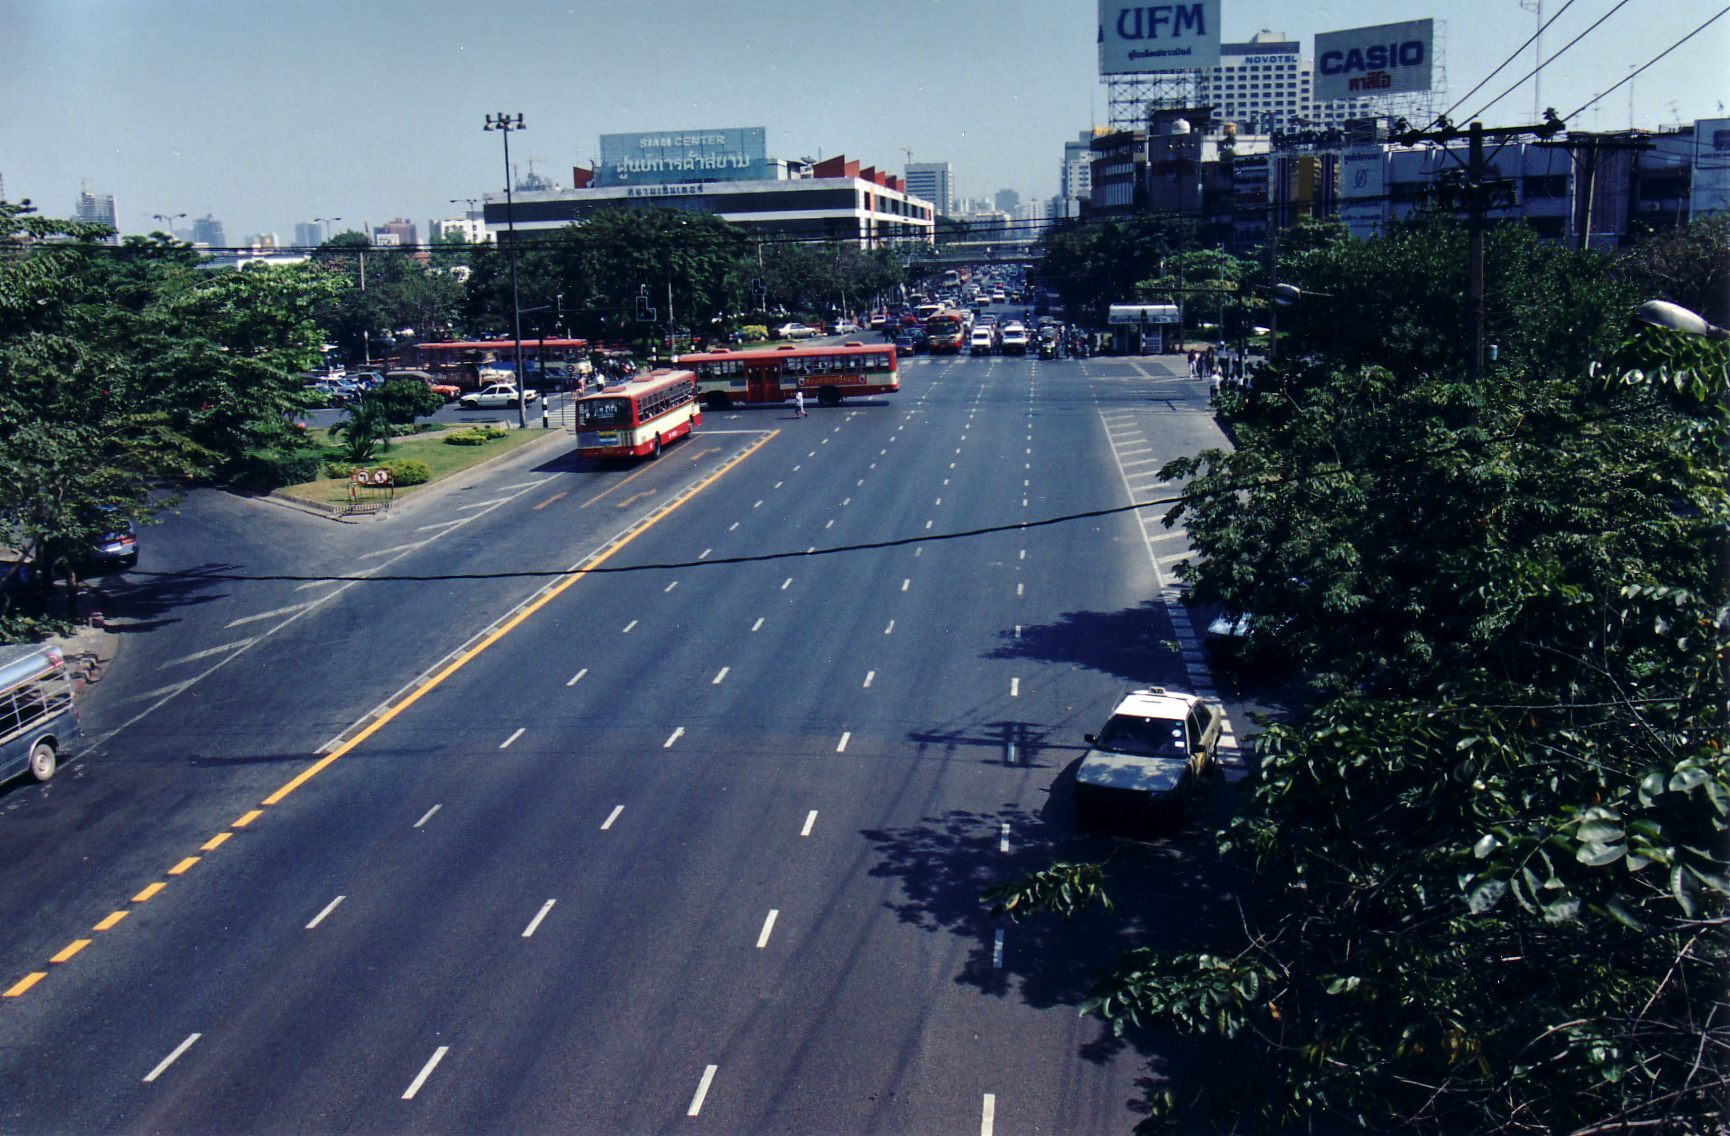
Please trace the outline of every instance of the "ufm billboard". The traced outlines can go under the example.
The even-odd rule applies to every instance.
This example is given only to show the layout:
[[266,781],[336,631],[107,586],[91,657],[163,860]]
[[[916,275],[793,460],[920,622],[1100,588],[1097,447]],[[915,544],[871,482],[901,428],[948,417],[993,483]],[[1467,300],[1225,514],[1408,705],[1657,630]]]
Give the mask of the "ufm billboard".
[[1100,0],[1098,36],[1099,74],[1106,75],[1216,67],[1220,61],[1220,0],[1161,4],[1127,4],[1119,0]]
[[1315,45],[1314,99],[1321,101],[1358,98],[1362,96],[1431,90],[1432,83],[1434,35],[1432,18],[1317,34]]
[[723,180],[760,180],[769,177],[765,146],[765,128],[753,127],[600,135],[600,160],[593,185],[602,186],[645,185]]

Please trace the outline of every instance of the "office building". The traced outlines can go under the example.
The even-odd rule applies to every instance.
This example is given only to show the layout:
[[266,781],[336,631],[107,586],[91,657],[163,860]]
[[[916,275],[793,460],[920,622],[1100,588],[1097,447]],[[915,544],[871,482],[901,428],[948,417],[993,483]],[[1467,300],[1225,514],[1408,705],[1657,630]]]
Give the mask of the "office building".
[[193,244],[214,248],[224,248],[228,246],[222,222],[207,214],[206,217],[193,219],[191,234]]
[[1020,193],[1008,188],[997,191],[994,202],[996,210],[1013,215],[1021,203]]
[[1076,139],[1064,143],[1063,161],[1060,169],[1057,216],[1072,218],[1080,215],[1083,203],[1088,201],[1091,193],[1093,156],[1090,143],[1101,132],[1097,128],[1079,132]]
[[410,247],[417,245],[417,228],[412,222],[400,218],[373,228],[372,243],[379,246]]
[[114,232],[103,239],[104,243],[119,244],[117,215],[114,196],[106,194],[96,194],[85,191],[79,194],[75,210],[75,219],[81,222],[108,225]]
[[934,205],[939,215],[952,215],[956,210],[956,203],[951,165],[946,162],[908,163],[905,168],[905,181],[908,193]]
[[456,241],[469,244],[483,243],[491,239],[482,212],[474,211],[457,217],[429,220],[429,230],[433,243]]

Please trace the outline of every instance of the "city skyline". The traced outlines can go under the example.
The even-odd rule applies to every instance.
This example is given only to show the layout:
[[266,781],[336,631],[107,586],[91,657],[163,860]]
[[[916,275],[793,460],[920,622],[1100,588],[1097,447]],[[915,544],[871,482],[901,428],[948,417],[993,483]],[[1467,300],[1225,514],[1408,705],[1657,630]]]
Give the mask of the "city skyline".
[[[1013,188],[1026,200],[1054,195],[1062,144],[1107,114],[1095,70],[1095,0],[1006,0],[989,11],[960,0],[893,0],[873,14],[835,3],[797,5],[770,0],[673,0],[659,7],[529,0],[506,8],[508,23],[541,35],[498,35],[449,0],[339,7],[323,0],[244,12],[203,0],[166,0],[147,9],[113,0],[62,6],[0,0],[0,20],[16,47],[0,88],[13,112],[0,127],[0,165],[9,193],[52,215],[71,215],[81,186],[116,199],[123,234],[160,229],[156,214],[216,218],[234,242],[332,216],[360,232],[400,217],[421,224],[466,212],[464,200],[503,188],[502,150],[482,126],[486,113],[523,113],[528,127],[511,151],[520,177],[532,170],[566,183],[571,165],[589,165],[603,132],[763,125],[771,157],[820,158],[841,154],[896,171],[910,160],[949,162],[959,198]],[[1516,0],[1465,4],[1351,1],[1321,9],[1226,1],[1221,38],[1243,42],[1263,29],[1288,33],[1309,57],[1316,32],[1432,15],[1439,18],[1449,106],[1507,58],[1537,25]],[[1720,21],[1570,124],[1581,130],[1648,127],[1720,115],[1730,96],[1730,21]],[[1543,71],[1542,101],[1565,115],[1667,48],[1712,13],[1700,2],[1665,0],[1618,12]],[[1543,41],[1550,56],[1612,7],[1608,1],[1558,19]],[[1529,82],[1490,108],[1486,122],[1526,122],[1534,104]],[[1532,68],[1529,48],[1456,114],[1470,113]],[[958,36],[889,34],[907,20],[930,32],[952,21]],[[164,58],[198,58],[197,69],[160,67]],[[824,51],[845,59],[846,66],[813,67]]]

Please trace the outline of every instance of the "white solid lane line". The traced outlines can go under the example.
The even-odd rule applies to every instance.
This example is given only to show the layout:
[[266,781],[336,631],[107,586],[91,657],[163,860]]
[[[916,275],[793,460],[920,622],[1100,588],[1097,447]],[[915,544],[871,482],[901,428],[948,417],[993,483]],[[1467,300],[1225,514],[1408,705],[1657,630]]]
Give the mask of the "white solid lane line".
[[406,1100],[413,1099],[449,1050],[449,1046],[441,1046],[436,1049],[431,1057],[404,1092],[401,1099]]
[[720,685],[724,680],[730,669],[728,666],[723,666],[717,673],[712,680],[712,685]]
[[696,1091],[687,1110],[687,1117],[693,1117],[698,1116],[717,1070],[718,1066],[711,1064],[706,1067]]
[[583,679],[589,671],[586,667],[579,670],[565,685],[568,687],[573,686]]
[[843,732],[838,743],[836,751],[838,753],[845,752],[850,736],[850,732]]
[[519,727],[516,731],[509,736],[499,747],[501,749],[507,748],[519,738],[526,731],[526,727]]
[[143,1083],[152,1083],[176,1060],[181,1056],[201,1037],[201,1033],[194,1032],[190,1035],[143,1078]]
[[241,650],[252,645],[259,640],[257,636],[210,648],[158,664],[165,667],[191,662],[232,651]]
[[684,727],[681,726],[676,728],[664,743],[663,748],[669,748],[684,734]]
[[307,931],[315,928],[345,900],[346,896],[338,895],[327,905],[304,927]]
[[812,832],[818,815],[818,810],[810,810],[800,833],[800,837],[808,837]]
[[609,830],[624,810],[625,806],[621,804],[614,808],[600,827],[602,831]]
[[756,944],[757,950],[765,948],[769,940],[778,915],[778,909],[771,909],[766,917]]
[[434,804],[412,827],[417,829],[421,828],[442,808],[442,804]]
[[555,900],[549,899],[543,905],[522,932],[521,937],[526,938],[532,937],[536,930],[555,904]]
[[869,688],[874,680],[876,671],[872,670],[866,674],[863,684],[863,688]]

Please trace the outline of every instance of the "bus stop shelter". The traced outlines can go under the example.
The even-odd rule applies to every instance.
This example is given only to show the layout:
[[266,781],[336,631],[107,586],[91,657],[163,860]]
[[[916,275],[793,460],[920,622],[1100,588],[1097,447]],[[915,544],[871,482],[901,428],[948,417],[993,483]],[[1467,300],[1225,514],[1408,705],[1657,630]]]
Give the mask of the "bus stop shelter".
[[1166,351],[1168,340],[1179,347],[1181,337],[1178,329],[1180,314],[1179,306],[1168,304],[1112,304],[1109,308],[1107,321],[1112,340],[1112,353],[1119,355],[1156,354]]

